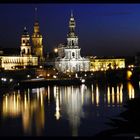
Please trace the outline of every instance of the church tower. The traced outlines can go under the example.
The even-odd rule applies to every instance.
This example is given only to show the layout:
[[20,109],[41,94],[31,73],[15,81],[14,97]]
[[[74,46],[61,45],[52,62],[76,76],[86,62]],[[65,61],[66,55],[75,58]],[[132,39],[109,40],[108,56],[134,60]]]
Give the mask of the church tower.
[[75,30],[76,24],[72,11],[71,14],[69,22],[69,31],[67,35],[67,45],[65,49],[65,58],[70,59],[80,59],[81,57],[80,52],[81,48],[79,48],[78,43],[78,38],[76,34],[75,35]]
[[[58,51],[58,56],[55,61],[55,66],[57,70],[65,73],[70,72],[70,73],[74,73],[80,71],[89,71],[89,66],[90,62],[89,59],[82,57],[81,56],[80,51],[81,49],[78,44],[78,38],[75,32],[76,23],[72,12],[71,13],[71,14],[69,22],[69,30],[67,36],[67,45]],[[63,56],[62,54],[63,51]],[[61,53],[60,51],[61,50]]]
[[24,31],[21,38],[21,48],[20,55],[23,56],[31,56],[31,48],[30,41],[30,37],[26,28],[27,27],[24,27]]
[[69,33],[67,35],[67,44],[68,48],[78,48],[78,38],[75,33],[75,28],[76,26],[75,19],[74,19],[72,11],[71,12],[71,16],[69,22]]
[[[38,23],[37,17],[35,17],[34,30],[33,31],[32,38],[33,50],[33,54],[38,57],[39,57],[39,59],[40,63],[43,59],[43,49],[42,40],[43,40],[42,36],[40,32],[39,25],[39,21]],[[37,11],[37,8],[35,8],[35,15]]]

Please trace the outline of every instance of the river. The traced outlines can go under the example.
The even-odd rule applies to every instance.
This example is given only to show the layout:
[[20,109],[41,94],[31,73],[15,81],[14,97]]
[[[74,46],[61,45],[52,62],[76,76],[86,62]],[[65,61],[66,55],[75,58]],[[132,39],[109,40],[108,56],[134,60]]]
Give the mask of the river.
[[111,128],[107,123],[111,117],[115,117],[121,112],[125,110],[123,106],[127,100],[130,100],[139,96],[139,87],[135,87],[130,81],[126,83],[120,83],[113,85],[108,85],[99,83],[87,85],[83,84],[78,86],[73,85],[69,86],[48,86],[33,88],[22,89],[18,90],[10,91],[4,94],[0,98],[0,135],[13,136],[93,136],[98,133],[104,130]]

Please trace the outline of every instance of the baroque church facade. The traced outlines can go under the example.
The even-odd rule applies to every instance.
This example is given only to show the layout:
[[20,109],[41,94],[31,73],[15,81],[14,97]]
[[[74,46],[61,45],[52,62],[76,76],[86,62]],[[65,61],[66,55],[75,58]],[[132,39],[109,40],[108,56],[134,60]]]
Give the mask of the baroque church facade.
[[81,48],[79,48],[78,43],[78,37],[75,33],[75,31],[76,23],[72,12],[71,15],[69,22],[69,33],[67,35],[67,43],[64,47],[63,45],[58,48],[58,56],[55,61],[55,67],[58,71],[63,72],[72,72],[85,71],[89,71],[90,69],[90,62],[88,58],[81,57],[81,56],[80,52]]
[[14,70],[20,67],[21,68],[26,68],[28,66],[37,66],[42,64],[43,60],[43,48],[42,41],[43,39],[39,29],[39,22],[36,20],[35,20],[33,33],[30,39],[30,36],[26,28],[27,27],[24,27],[24,31],[21,37],[20,54],[17,56],[5,56],[4,53],[0,54],[0,64],[1,68],[5,69],[6,70]]

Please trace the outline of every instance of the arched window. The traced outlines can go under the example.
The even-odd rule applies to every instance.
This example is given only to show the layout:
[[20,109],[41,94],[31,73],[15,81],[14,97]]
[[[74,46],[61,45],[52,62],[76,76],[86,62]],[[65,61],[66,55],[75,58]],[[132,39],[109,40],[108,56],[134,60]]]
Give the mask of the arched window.
[[75,57],[75,53],[73,51],[72,53],[72,57],[74,58]]
[[22,52],[22,54],[25,54],[25,49],[23,49]]
[[30,50],[28,48],[28,54],[30,54]]

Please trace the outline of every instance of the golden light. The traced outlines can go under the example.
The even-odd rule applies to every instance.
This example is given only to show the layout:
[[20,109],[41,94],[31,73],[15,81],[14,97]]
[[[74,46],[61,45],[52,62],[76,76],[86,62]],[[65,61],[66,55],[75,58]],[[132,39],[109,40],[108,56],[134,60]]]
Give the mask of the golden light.
[[131,99],[135,97],[135,93],[133,85],[129,82],[127,84],[128,91],[128,95],[129,99]]
[[58,51],[58,49],[56,48],[54,48],[54,52],[57,53]]
[[132,72],[128,70],[127,73],[127,80],[131,80],[130,79],[132,75]]

